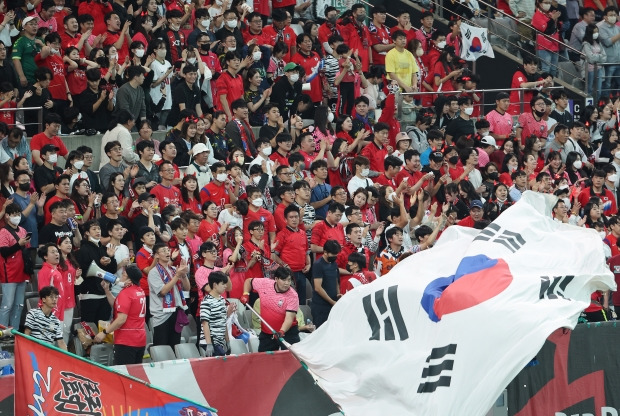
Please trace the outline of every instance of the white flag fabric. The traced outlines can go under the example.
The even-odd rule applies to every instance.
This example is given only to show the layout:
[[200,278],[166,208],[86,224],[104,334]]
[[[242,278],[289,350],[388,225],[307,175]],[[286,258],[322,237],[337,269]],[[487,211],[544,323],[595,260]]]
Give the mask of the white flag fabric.
[[580,312],[590,304],[590,294],[597,290],[615,289],[614,277],[606,265],[600,236],[593,230],[562,224],[552,220],[549,213],[556,198],[527,191],[521,199],[482,231],[452,226],[445,231],[434,248],[411,256],[400,263],[388,274],[370,284],[358,287],[344,295],[333,308],[327,322],[313,334],[291,348],[315,376],[319,384],[342,409],[345,415],[418,415],[422,416],[483,415],[489,410],[503,389],[538,352],[549,335],[559,327],[574,328]]
[[474,61],[483,56],[494,58],[494,51],[489,41],[488,32],[486,28],[471,26],[465,23],[462,23],[460,28],[462,37],[461,55],[460,57],[468,61]]

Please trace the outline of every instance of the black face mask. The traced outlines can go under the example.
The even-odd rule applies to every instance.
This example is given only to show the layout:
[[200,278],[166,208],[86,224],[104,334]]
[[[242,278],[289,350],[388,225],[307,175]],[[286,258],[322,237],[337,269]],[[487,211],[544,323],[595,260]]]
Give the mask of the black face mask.
[[350,273],[352,273],[352,269],[351,269],[350,265],[347,264],[346,266],[346,270]]
[[457,156],[453,156],[448,159],[448,160],[450,164],[457,164],[459,159],[459,157]]
[[20,190],[26,192],[30,190],[30,183],[19,183],[18,186]]
[[534,114],[535,113],[537,117],[542,118],[544,116],[545,112],[545,111],[534,110]]
[[209,51],[210,49],[210,45],[208,44],[204,44],[200,45],[201,50],[204,51]]
[[105,57],[99,57],[95,59],[97,63],[98,64],[103,67],[104,66],[110,61]]
[[489,179],[493,180],[497,180],[499,177],[499,176],[498,172],[493,172],[488,174]]
[[327,256],[327,261],[328,263],[332,263],[336,261],[337,257],[338,256]]

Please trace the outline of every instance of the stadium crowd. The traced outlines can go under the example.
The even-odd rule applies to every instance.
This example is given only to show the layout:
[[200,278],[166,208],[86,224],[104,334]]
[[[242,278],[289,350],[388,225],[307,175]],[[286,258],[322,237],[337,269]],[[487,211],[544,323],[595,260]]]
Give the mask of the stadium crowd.
[[[141,363],[146,343],[145,320],[153,329],[153,345],[177,345],[183,328],[192,318],[201,330],[197,341],[207,355],[224,355],[230,349],[226,319],[237,311],[233,298],[251,306],[261,299],[260,352],[281,348],[278,339],[298,343],[300,333],[322,325],[341,295],[388,273],[398,262],[432,246],[446,228],[455,225],[481,229],[517,201],[526,190],[557,195],[554,220],[597,230],[609,247],[609,257],[619,255],[620,220],[617,215],[620,157],[618,130],[619,98],[605,98],[586,108],[578,122],[569,111],[566,93],[552,88],[554,71],[529,54],[512,77],[512,88],[527,88],[523,112],[518,93],[498,93],[494,110],[484,111],[476,89],[480,80],[458,56],[462,44],[458,19],[452,20],[450,34],[434,28],[433,12],[422,12],[419,29],[413,29],[408,11],[399,12],[396,27],[387,28],[385,7],[355,4],[343,14],[328,6],[316,21],[309,19],[311,1],[276,1],[270,14],[267,1],[255,1],[253,8],[241,1],[117,0],[66,4],[64,0],[0,1],[0,224],[1,325],[19,328],[26,287],[38,255],[43,265],[36,271],[41,307],[29,310],[25,333],[67,348],[75,316],[86,322],[111,321],[94,338],[98,343],[114,332],[115,364]],[[610,295],[594,294],[592,306],[584,312],[588,320],[610,319]],[[69,134],[95,135],[102,134],[100,149],[83,145],[69,152],[61,136]],[[559,2],[522,0],[536,17],[539,12],[554,21],[564,6]],[[309,299],[314,323],[308,322],[297,312]],[[585,24],[589,11],[583,9],[584,43],[598,31]],[[615,49],[620,36],[605,40],[601,27],[599,41]],[[109,276],[104,280],[88,270],[94,265]],[[42,107],[43,122],[40,126],[37,112],[20,108]],[[607,7],[604,20],[619,31]],[[166,131],[163,142],[152,138],[156,130]],[[100,154],[101,164],[93,167],[93,154]]]

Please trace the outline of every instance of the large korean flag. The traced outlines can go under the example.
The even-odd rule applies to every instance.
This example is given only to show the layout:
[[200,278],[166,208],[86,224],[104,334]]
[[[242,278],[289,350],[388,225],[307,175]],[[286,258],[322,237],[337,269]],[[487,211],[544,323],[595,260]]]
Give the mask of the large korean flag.
[[487,56],[494,59],[494,52],[489,40],[487,29],[468,25],[467,23],[462,23],[460,28],[462,37],[461,58],[470,61],[474,61],[483,56]]
[[592,291],[615,289],[614,277],[606,266],[601,239],[595,231],[554,222],[549,215],[556,198],[526,191],[522,199],[481,232],[454,226],[446,230],[435,247],[407,258],[389,273],[371,284],[358,287],[340,299],[332,310],[328,320],[316,333],[291,348],[307,365],[321,386],[343,410],[346,415],[361,416],[367,415],[472,416],[485,414],[505,387],[536,354],[550,334],[559,327],[574,328],[581,311],[588,306]]

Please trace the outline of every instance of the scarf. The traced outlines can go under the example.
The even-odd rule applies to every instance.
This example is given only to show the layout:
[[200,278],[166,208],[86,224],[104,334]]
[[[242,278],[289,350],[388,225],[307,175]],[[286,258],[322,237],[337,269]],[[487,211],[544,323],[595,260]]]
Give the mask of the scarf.
[[[187,309],[186,302],[183,295],[183,290],[181,281],[177,279],[176,286],[182,302],[182,306],[177,305],[174,295],[174,290],[170,290],[167,294],[163,296],[162,302],[163,306],[163,312],[171,313],[176,311],[178,307],[182,307],[183,310]],[[165,268],[158,263],[157,262],[156,267],[165,285],[172,280],[167,268]],[[170,269],[174,272],[176,269],[173,267]]]
[[249,132],[253,143],[255,139],[252,131],[245,121],[242,121],[235,118],[233,120],[237,125],[240,131],[241,138],[244,150],[247,156],[254,157],[250,148],[249,144],[248,135],[248,130]]

